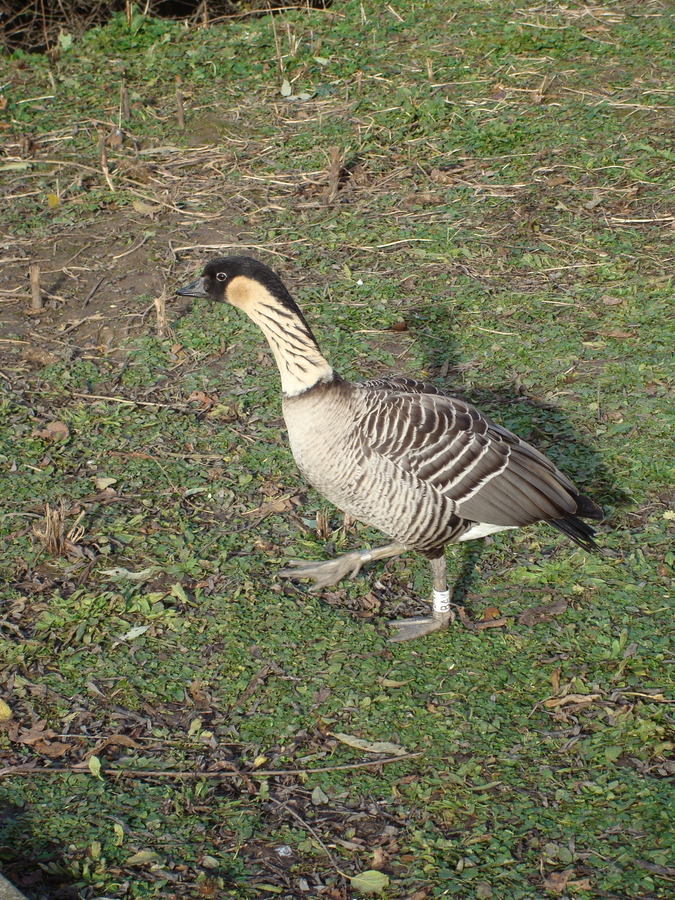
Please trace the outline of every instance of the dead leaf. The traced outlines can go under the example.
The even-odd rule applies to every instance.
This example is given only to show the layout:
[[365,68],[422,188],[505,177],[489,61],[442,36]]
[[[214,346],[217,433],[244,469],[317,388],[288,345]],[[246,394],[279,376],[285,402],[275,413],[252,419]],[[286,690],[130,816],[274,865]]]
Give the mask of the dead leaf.
[[605,336],[620,340],[633,338],[635,336],[634,332],[631,332],[619,329],[613,329],[604,333]]
[[554,694],[558,693],[560,689],[560,684],[561,666],[558,666],[551,674],[551,682]]
[[383,687],[389,687],[398,688],[410,683],[411,679],[405,680],[395,680],[380,676],[379,675],[376,679],[379,684]]
[[16,726],[8,728],[8,736],[11,741],[25,744],[32,747],[39,754],[51,759],[59,758],[69,751],[69,745],[51,739],[57,737],[54,731],[44,728],[46,720],[40,720],[32,725],[28,730],[20,731]]
[[120,150],[124,147],[125,134],[119,127],[115,126],[106,138],[106,144],[114,150]]
[[212,699],[210,694],[204,687],[204,685],[201,679],[196,679],[188,685],[188,689],[190,696],[197,707],[206,707],[210,705]]
[[372,592],[368,592],[361,600],[362,612],[358,613],[364,618],[373,616],[381,609],[381,600]]
[[544,886],[547,891],[560,894],[565,891],[571,877],[574,873],[574,869],[569,869],[562,872],[551,872],[544,880]]
[[118,479],[113,477],[94,477],[94,483],[97,490],[103,491],[115,484],[116,484]]
[[132,749],[137,749],[140,745],[131,738],[123,734],[116,734],[107,737],[98,742],[93,749],[92,753],[98,755],[104,750],[110,747],[122,747]]
[[6,722],[12,719],[12,711],[8,704],[4,700],[0,699],[0,722]]
[[484,630],[490,628],[494,628],[503,627],[508,625],[508,620],[504,617],[475,623],[473,627],[477,630]]
[[334,733],[333,736],[342,743],[365,752],[371,753],[388,754],[396,756],[405,755],[408,751],[399,745],[389,742],[372,742],[350,735],[343,733]]
[[430,176],[431,180],[438,184],[445,185],[453,184],[456,180],[456,176],[450,172],[444,171],[438,168],[431,169]]
[[359,893],[368,894],[379,894],[389,885],[390,881],[387,875],[373,870],[369,870],[350,877],[350,882],[353,889]]
[[55,440],[66,441],[70,435],[69,427],[65,423],[58,421],[47,423],[43,429],[34,428],[31,433],[31,437],[38,437],[50,440]]
[[209,395],[202,391],[196,390],[189,395],[188,402],[195,402],[200,404],[204,409],[210,409],[218,399],[216,395]]
[[244,515],[251,516],[258,516],[260,520],[271,514],[286,512],[293,509],[293,504],[289,496],[286,496],[268,501],[264,503],[259,507],[245,512]]
[[161,211],[161,205],[154,205],[146,203],[141,200],[134,198],[132,201],[132,206],[135,211],[142,215],[152,218],[157,213]]
[[555,698],[549,698],[543,702],[544,707],[549,708],[555,708],[566,705],[573,704],[587,704],[601,698],[601,694],[597,693],[591,693],[589,694],[569,694],[563,697]]
[[608,295],[603,295],[601,298],[603,304],[609,306],[620,305],[624,300],[621,298]]
[[32,725],[28,730],[19,732],[18,728],[12,729],[9,733],[10,740],[17,742],[26,744],[30,746],[40,740],[47,740],[56,736],[56,733],[48,729],[45,729],[46,720],[40,720]]
[[329,803],[329,797],[325,793],[320,786],[317,785],[312,792],[311,796],[311,800],[312,804],[317,806],[322,805]]
[[386,865],[388,857],[381,846],[375,846],[373,849],[373,856],[372,869],[376,870],[380,870]]
[[470,620],[467,613],[463,606],[459,606],[458,611],[459,618],[462,624],[470,630],[475,630],[476,628],[475,624]]
[[158,860],[158,854],[153,851],[148,850],[144,850],[136,853],[127,859],[125,863],[126,866],[135,866],[144,865]]
[[323,703],[330,697],[332,692],[331,689],[325,686],[323,686],[316,690],[312,694],[312,704],[319,705]]
[[335,838],[335,843],[339,846],[345,849],[353,851],[362,851],[364,844],[364,842],[358,839],[353,840],[349,841],[342,840]]
[[583,204],[584,208],[588,210],[592,210],[603,202],[602,196],[596,193],[595,193],[591,199],[587,202]]
[[483,612],[482,617],[484,622],[485,622],[497,619],[501,617],[500,611],[497,607],[489,606]]
[[41,755],[51,759],[55,759],[60,757],[67,753],[69,749],[68,745],[58,741],[54,741],[52,742],[39,739],[32,744],[34,750]]
[[530,626],[540,623],[547,622],[556,616],[563,614],[567,610],[568,604],[567,599],[561,599],[524,610],[519,615],[517,620],[519,624]]

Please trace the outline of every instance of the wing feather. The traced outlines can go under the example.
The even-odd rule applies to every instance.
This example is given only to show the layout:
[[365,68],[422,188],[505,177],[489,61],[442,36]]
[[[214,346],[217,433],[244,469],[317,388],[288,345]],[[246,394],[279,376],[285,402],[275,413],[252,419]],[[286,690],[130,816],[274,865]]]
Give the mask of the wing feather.
[[576,488],[544,455],[464,401],[444,395],[436,389],[411,379],[397,378],[371,381],[360,385],[367,409],[359,424],[362,449],[369,456],[380,456],[452,501],[457,516],[466,521],[504,526],[520,526],[544,519],[562,519],[582,510],[586,498],[581,498]]

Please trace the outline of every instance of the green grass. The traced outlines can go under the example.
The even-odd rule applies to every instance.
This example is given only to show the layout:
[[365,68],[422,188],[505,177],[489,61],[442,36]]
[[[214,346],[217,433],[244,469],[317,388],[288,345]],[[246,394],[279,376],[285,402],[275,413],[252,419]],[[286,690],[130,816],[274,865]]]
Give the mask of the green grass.
[[[670,897],[673,889],[671,802],[667,776],[672,774],[672,295],[672,26],[661,4],[550,5],[532,10],[506,2],[364,2],[192,29],[166,22],[120,18],[74,42],[55,63],[18,54],[2,61],[5,128],[3,252],[10,260],[0,288],[0,457],[3,695],[11,713],[0,734],[3,763],[0,857],[4,872],[31,896],[75,888],[85,898],[350,897],[353,875],[378,868],[390,879],[382,894],[390,898]],[[448,558],[471,621],[496,606],[509,625],[474,631],[461,625],[409,645],[389,645],[387,621],[416,610],[429,589],[427,563],[412,554],[319,595],[278,582],[273,575],[290,557],[313,558],[382,539],[329,509],[329,542],[317,536],[316,515],[326,504],[301,483],[285,441],[276,372],[259,333],[233,309],[167,304],[172,334],[158,338],[150,305],[164,283],[170,293],[207,259],[215,242],[240,246],[281,270],[338,371],[354,378],[391,371],[424,376],[472,401],[548,453],[608,514],[598,533],[605,555],[588,556],[543,526],[456,549]],[[26,289],[26,253],[62,277],[44,314],[29,317],[10,291]],[[122,70],[132,105],[125,146],[106,150],[112,192],[100,166],[98,131],[116,124]],[[62,500],[72,544],[64,556],[48,552],[34,532]],[[413,756],[380,765],[335,735],[395,743]],[[534,625],[520,615],[534,606],[566,600],[565,611]],[[336,146],[344,164],[338,191],[328,202],[330,154]],[[180,77],[188,127],[181,132],[175,113],[176,76]],[[39,435],[54,420],[69,427],[64,442]],[[104,281],[88,306],[83,301],[100,276]],[[279,92],[287,78],[295,100]]]

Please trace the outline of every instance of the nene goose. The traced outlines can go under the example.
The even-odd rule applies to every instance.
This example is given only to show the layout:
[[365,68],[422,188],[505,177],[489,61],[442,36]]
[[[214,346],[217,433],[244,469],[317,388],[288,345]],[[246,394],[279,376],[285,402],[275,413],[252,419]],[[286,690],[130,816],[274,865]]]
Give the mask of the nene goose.
[[545,456],[464,401],[447,396],[430,385],[404,377],[381,378],[357,384],[343,380],[326,361],[305,318],[279,277],[272,270],[250,257],[215,258],[206,265],[201,278],[178,290],[177,294],[228,303],[244,311],[262,329],[278,364],[283,394],[283,411],[293,455],[303,476],[332,503],[356,519],[375,527],[394,539],[387,546],[351,552],[329,561],[299,563],[278,573],[285,577],[314,579],[316,590],[356,575],[364,564],[416,549],[430,560],[433,580],[432,615],[397,621],[394,641],[406,640],[444,628],[452,618],[444,551],[446,543],[484,537],[496,532],[546,520],[586,550],[595,549],[594,530],[577,516],[602,518],[602,510],[580,492]]

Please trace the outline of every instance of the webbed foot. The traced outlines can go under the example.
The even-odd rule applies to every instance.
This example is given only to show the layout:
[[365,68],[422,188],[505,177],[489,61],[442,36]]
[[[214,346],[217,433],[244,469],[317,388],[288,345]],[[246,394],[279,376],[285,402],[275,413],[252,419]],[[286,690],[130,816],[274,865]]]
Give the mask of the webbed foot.
[[331,560],[307,562],[292,559],[292,567],[283,569],[278,572],[279,577],[294,579],[312,578],[315,583],[312,587],[311,591],[317,591],[334,584],[347,577],[352,578],[356,576],[364,563],[368,562],[371,558],[369,551],[354,551]]
[[413,617],[394,621],[389,623],[397,629],[397,633],[389,638],[389,642],[402,642],[429,634],[444,628],[453,622],[455,618],[455,613],[450,610],[442,612],[434,612],[431,616]]

